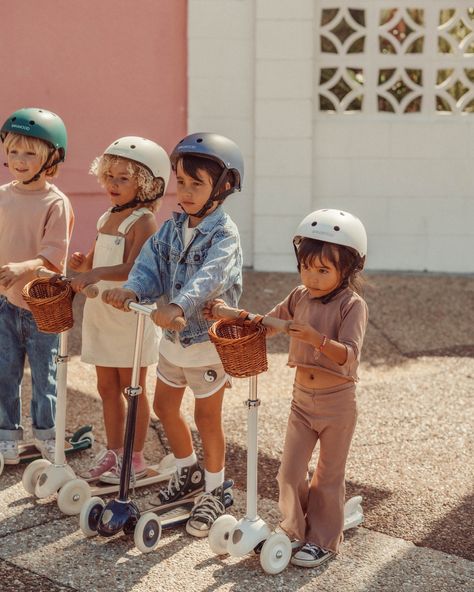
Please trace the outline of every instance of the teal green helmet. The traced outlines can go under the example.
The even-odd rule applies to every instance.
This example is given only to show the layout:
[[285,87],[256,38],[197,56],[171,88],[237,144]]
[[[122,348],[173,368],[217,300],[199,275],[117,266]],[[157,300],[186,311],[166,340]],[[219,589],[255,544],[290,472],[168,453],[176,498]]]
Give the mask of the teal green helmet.
[[24,108],[16,111],[10,115],[1,128],[0,136],[2,143],[9,132],[31,137],[38,138],[46,142],[59,151],[60,158],[58,162],[64,161],[67,147],[67,134],[65,126],[61,118],[53,112],[44,109],[36,108]]

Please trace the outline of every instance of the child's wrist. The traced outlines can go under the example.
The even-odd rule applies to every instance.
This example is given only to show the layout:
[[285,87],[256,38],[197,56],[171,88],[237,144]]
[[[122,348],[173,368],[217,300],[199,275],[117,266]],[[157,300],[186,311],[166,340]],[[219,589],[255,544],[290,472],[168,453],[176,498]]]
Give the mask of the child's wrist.
[[327,336],[325,335],[320,335],[320,340],[319,344],[314,346],[314,357],[316,360],[320,357],[323,352],[323,350],[327,344],[328,340]]

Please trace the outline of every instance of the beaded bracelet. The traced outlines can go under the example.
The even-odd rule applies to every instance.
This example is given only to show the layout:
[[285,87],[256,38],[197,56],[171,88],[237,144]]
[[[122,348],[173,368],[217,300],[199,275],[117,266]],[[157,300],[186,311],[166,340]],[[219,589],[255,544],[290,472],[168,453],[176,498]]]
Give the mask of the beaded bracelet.
[[322,351],[325,346],[327,342],[327,337],[326,335],[322,335],[322,341],[319,347],[317,348],[315,348],[314,354],[314,358],[317,360],[321,355]]

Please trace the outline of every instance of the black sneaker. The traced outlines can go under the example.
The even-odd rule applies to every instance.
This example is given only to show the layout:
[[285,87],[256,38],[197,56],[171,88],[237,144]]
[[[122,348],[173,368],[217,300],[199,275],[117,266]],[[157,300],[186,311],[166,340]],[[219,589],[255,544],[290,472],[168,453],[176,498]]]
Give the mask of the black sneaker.
[[315,567],[320,565],[334,556],[334,552],[327,551],[312,543],[306,543],[291,559],[291,564],[303,567]]
[[203,490],[204,486],[204,472],[202,468],[197,464],[181,469],[181,473],[175,472],[168,483],[167,487],[160,489],[154,501],[154,505],[159,506],[169,504],[192,497]]
[[204,493],[197,499],[193,508],[189,519],[186,525],[187,532],[192,535],[198,537],[206,537],[212,525],[218,517],[225,513],[226,505],[226,492],[223,484],[212,491]]

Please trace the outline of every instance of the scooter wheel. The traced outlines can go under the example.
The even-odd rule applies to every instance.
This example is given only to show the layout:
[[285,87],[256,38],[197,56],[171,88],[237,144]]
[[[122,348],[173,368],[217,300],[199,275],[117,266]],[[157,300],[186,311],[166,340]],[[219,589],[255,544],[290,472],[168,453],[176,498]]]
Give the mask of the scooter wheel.
[[87,482],[81,479],[74,479],[64,484],[59,491],[57,502],[59,508],[62,513],[68,515],[76,515],[80,513],[82,506],[91,498],[90,488]]
[[134,534],[134,542],[137,549],[143,553],[148,553],[153,551],[157,548],[161,535],[162,528],[159,517],[153,513],[146,513],[139,519],[135,527]]
[[0,453],[0,475],[2,474],[4,466],[4,458],[2,453]]
[[230,534],[237,522],[236,518],[228,514],[224,514],[215,521],[211,527],[208,536],[209,545],[213,553],[217,555],[224,555],[228,553],[227,547]]
[[99,522],[105,503],[100,497],[92,497],[83,505],[80,514],[80,518],[79,522],[81,530],[85,536],[90,537],[97,535],[97,529]]
[[281,533],[273,533],[265,542],[261,548],[260,557],[260,562],[263,570],[267,573],[272,575],[277,574],[284,570],[290,561],[292,550],[290,539],[285,535]]
[[40,458],[32,462],[28,465],[23,473],[22,479],[22,483],[25,490],[31,495],[35,495],[35,490],[37,482],[39,477],[46,469],[51,464],[48,460]]

